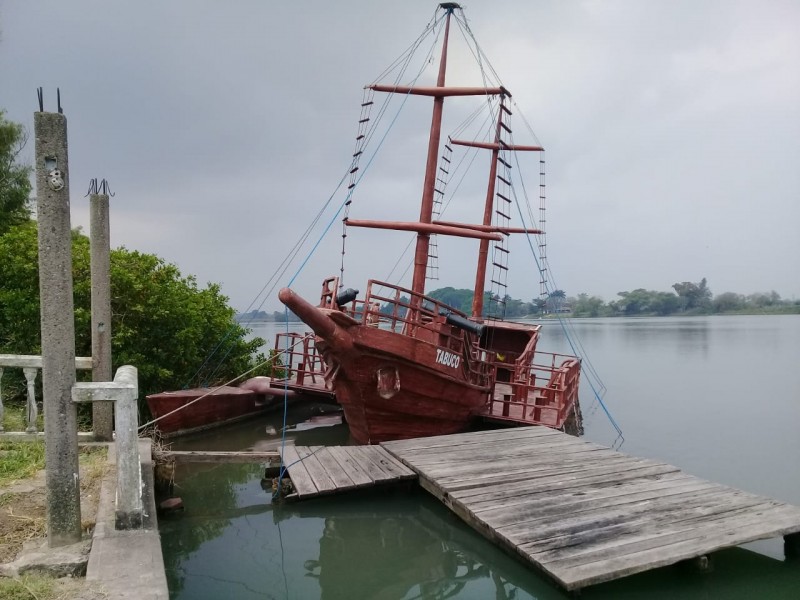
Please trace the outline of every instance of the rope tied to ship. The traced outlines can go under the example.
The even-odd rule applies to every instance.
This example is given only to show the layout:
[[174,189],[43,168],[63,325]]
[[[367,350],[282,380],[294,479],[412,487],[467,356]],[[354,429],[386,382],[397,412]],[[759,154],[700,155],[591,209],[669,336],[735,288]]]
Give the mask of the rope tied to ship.
[[[218,391],[222,388],[238,381],[244,377],[269,364],[278,359],[277,354],[270,357],[248,370],[230,380],[211,389],[206,393],[175,409],[148,422],[140,426],[137,430],[141,431],[145,428],[158,422],[165,418],[183,410]],[[296,346],[302,343],[305,338],[300,338],[296,343],[287,346],[287,350],[292,349]],[[284,387],[284,395],[287,388]]]

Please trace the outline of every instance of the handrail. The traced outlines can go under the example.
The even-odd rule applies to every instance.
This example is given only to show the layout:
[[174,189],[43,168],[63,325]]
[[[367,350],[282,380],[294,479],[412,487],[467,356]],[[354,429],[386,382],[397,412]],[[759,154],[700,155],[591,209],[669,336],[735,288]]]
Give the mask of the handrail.
[[114,401],[117,484],[115,520],[115,529],[140,529],[143,524],[143,512],[141,463],[138,444],[138,370],[130,365],[122,365],[116,372],[113,382],[78,382],[73,385],[71,392],[72,402],[77,403],[103,401]]
[[[42,368],[42,357],[39,355],[28,355],[0,354],[0,367],[35,368]],[[76,370],[90,370],[93,368],[92,363],[92,357],[75,357],[75,366]]]
[[[507,392],[502,398],[492,397],[487,414],[494,418],[562,428],[578,402],[580,367],[580,360],[573,356],[537,351],[533,360],[526,365],[521,365],[522,355],[517,362],[514,376],[511,381],[503,382]],[[501,407],[500,411],[496,410],[496,405]]]
[[[38,433],[38,428],[36,422],[38,418],[38,407],[35,395],[35,384],[38,372],[42,367],[42,355],[37,355],[0,354],[0,433],[5,432],[2,423],[5,409],[2,400],[2,379],[4,368],[22,368],[26,382],[27,392],[26,411],[27,433]],[[91,370],[93,366],[91,357],[75,357],[75,370]]]

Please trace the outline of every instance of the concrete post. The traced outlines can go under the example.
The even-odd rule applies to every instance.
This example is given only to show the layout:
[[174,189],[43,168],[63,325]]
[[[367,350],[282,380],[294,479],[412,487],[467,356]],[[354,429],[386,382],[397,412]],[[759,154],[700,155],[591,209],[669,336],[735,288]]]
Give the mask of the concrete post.
[[76,408],[71,401],[71,390],[75,380],[75,346],[67,140],[67,122],[63,114],[38,112],[34,116],[38,231],[43,375],[48,537],[50,548],[75,543],[81,540],[81,525]]
[[[91,291],[92,357],[93,361],[92,378],[94,382],[112,381],[110,277],[109,195],[105,194],[90,194],[90,201]],[[112,406],[111,402],[94,402],[92,406],[93,422],[93,431],[96,439],[100,441],[111,441],[113,429]]]
[[115,529],[137,529],[142,527],[143,517],[141,463],[138,444],[138,380],[136,367],[125,365],[118,369],[113,382],[76,383],[73,387],[71,399],[75,402],[84,402],[113,401],[115,406],[117,485]]
[[138,387],[137,370],[131,366],[122,366],[118,371],[115,382],[132,386],[133,391],[113,404],[117,436],[116,440],[118,479],[117,502],[115,521],[116,529],[137,529],[142,527],[142,488],[141,465],[138,444]]

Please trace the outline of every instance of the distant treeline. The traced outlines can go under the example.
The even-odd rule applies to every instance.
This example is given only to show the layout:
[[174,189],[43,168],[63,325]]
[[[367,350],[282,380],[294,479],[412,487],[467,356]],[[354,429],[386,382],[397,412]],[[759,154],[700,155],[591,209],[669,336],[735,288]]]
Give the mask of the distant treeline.
[[[528,302],[506,296],[503,300],[505,304],[505,317],[513,318],[561,313],[576,317],[649,316],[721,314],[787,314],[800,313],[800,300],[785,300],[775,291],[745,295],[733,292],[725,292],[715,296],[709,289],[707,279],[703,278],[700,282],[679,282],[672,285],[672,291],[657,291],[640,288],[618,293],[619,298],[608,302],[597,296],[581,293],[576,296],[569,296],[562,290],[555,290],[545,297],[534,299]],[[472,290],[456,289],[448,287],[429,292],[428,295],[461,310],[467,314],[471,313]],[[487,292],[484,301],[484,309],[499,300]]]
[[253,310],[251,311],[237,314],[236,319],[239,323],[246,324],[254,322],[300,322],[300,318],[290,311],[277,311],[269,312],[258,310]]
[[648,290],[642,288],[618,293],[619,298],[605,303],[601,298],[583,293],[575,297],[565,297],[564,305],[572,316],[581,317],[624,316],[663,316],[679,314],[693,315],[716,314],[800,314],[800,300],[785,300],[775,291],[745,295],[733,292],[725,292],[714,296],[707,285],[707,281],[704,277],[699,283],[683,282],[672,284],[672,292]]
[[[800,314],[800,300],[785,300],[775,291],[745,295],[729,291],[713,296],[705,277],[699,282],[680,282],[672,285],[672,291],[657,291],[640,288],[618,293],[619,298],[608,302],[597,296],[581,293],[576,296],[569,296],[562,290],[555,290],[545,297],[525,301],[509,297],[499,298],[486,291],[484,299],[484,314],[504,314],[507,319],[560,313],[578,317],[645,316],[724,314]],[[427,292],[427,295],[467,314],[472,310],[472,290],[446,287]],[[259,321],[286,322],[285,311],[251,311],[237,316],[240,323]],[[300,321],[296,315],[289,313],[289,322]],[[383,306],[382,311],[391,311],[391,307]]]

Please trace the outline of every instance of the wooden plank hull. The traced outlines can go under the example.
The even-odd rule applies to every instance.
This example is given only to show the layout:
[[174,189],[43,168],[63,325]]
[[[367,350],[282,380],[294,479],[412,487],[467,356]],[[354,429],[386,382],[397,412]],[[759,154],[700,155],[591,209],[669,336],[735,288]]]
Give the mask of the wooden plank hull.
[[[153,419],[163,417],[156,424],[159,430],[167,436],[175,436],[203,430],[227,424],[259,414],[279,400],[274,396],[268,396],[237,387],[223,386],[219,388],[199,388],[154,394],[146,397]],[[190,407],[183,409],[188,403],[195,401]],[[204,393],[209,395],[198,400]]]
[[473,385],[464,380],[457,369],[450,369],[450,373],[435,363],[436,346],[407,336],[363,326],[357,326],[349,330],[356,341],[355,347],[347,353],[338,354],[325,350],[326,360],[338,365],[334,382],[337,400],[342,407],[354,441],[363,444],[372,444],[384,441],[441,435],[465,431],[488,401],[489,389]]

